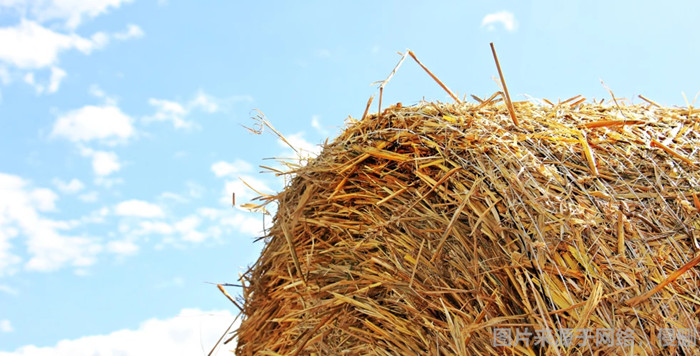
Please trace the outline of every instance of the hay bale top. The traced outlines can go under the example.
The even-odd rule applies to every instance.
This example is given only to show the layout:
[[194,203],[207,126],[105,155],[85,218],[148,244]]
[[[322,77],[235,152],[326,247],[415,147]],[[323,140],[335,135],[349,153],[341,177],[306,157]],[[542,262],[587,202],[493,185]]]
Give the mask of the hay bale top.
[[[293,171],[293,181],[280,194],[265,199],[279,204],[259,261],[242,277],[244,292],[243,321],[237,332],[239,354],[528,354],[626,353],[655,355],[696,352],[695,345],[662,346],[658,338],[662,329],[687,330],[698,336],[700,303],[698,256],[700,233],[700,113],[690,108],[667,108],[654,103],[624,106],[622,102],[589,103],[577,98],[558,104],[523,102],[513,103],[520,125],[515,126],[504,103],[498,101],[452,104],[425,102],[407,108],[399,104],[351,123],[316,159]],[[556,341],[561,330],[620,330],[613,345],[597,344],[591,338],[587,344],[557,345],[548,342],[498,346],[494,337],[495,330],[530,330],[551,330]]]

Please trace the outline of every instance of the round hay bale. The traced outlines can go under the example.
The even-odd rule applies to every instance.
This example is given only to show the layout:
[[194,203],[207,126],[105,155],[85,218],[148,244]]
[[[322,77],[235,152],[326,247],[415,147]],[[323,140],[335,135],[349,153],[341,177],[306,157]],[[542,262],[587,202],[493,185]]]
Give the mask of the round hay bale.
[[689,108],[667,108],[656,105],[605,105],[574,100],[559,104],[513,103],[520,123],[516,128],[503,103],[457,104],[426,102],[410,107],[395,106],[353,122],[317,157],[293,172],[291,183],[278,195],[266,199],[279,205],[259,259],[243,277],[243,320],[237,332],[238,355],[324,354],[460,354],[639,354],[654,355],[697,354],[700,304],[699,262],[700,218],[700,113]]

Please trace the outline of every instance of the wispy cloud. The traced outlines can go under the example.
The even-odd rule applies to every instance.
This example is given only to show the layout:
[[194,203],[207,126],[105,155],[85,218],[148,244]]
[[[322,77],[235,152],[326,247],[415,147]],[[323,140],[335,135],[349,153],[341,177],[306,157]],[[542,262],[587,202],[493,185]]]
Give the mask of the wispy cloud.
[[3,292],[7,294],[15,296],[19,294],[19,293],[16,289],[6,285],[0,285],[0,292]]
[[165,215],[164,211],[158,205],[141,200],[132,199],[132,200],[123,201],[115,206],[114,211],[116,215],[123,216],[147,218],[164,217]]
[[211,169],[214,174],[218,177],[227,176],[235,176],[236,174],[245,173],[249,172],[253,170],[253,165],[244,160],[240,159],[236,159],[235,161],[230,163],[223,161],[219,161],[211,165]]
[[9,84],[11,80],[9,71],[8,70],[6,67],[1,65],[1,62],[0,65],[0,83],[1,83],[5,85]]
[[134,231],[137,236],[142,235],[149,235],[154,234],[165,235],[169,235],[174,234],[175,230],[170,224],[160,221],[143,221],[139,223],[138,228]]
[[121,111],[118,107],[110,105],[96,106],[88,105],[78,109],[73,110],[61,115],[54,123],[51,135],[53,137],[58,137],[67,139],[73,142],[83,142],[98,141],[108,144],[113,144],[126,141],[135,135],[135,130],[132,123],[133,119]]
[[0,60],[22,69],[36,69],[50,67],[56,64],[60,53],[67,50],[75,49],[85,54],[89,54],[94,50],[101,48],[106,44],[104,40],[105,34],[101,32],[95,33],[91,38],[85,38],[73,33],[69,34],[59,33],[47,28],[36,22],[23,18],[17,26],[0,28],[0,43],[4,43],[0,48]]
[[[150,319],[145,321],[136,329],[125,329],[102,335],[87,336],[71,340],[62,340],[54,346],[44,347],[29,345],[21,347],[12,352],[0,352],[0,356],[19,356],[42,355],[65,356],[116,355],[203,355],[208,353],[234,319],[233,315],[227,310],[203,311],[197,309],[183,309],[177,316],[166,319]],[[234,350],[236,346],[234,342],[218,347],[219,355]],[[238,321],[232,330],[237,329]]]
[[197,211],[198,215],[210,221],[214,222],[215,226],[223,228],[227,231],[235,231],[243,234],[247,236],[261,236],[264,227],[261,214],[246,212],[243,211],[227,209],[202,208]]
[[263,223],[260,215],[255,216],[250,213],[237,213],[224,216],[220,219],[220,223],[222,226],[234,228],[245,235],[259,237],[263,232]]
[[[78,35],[75,30],[85,19],[96,17],[107,12],[109,8],[117,8],[130,0],[103,0],[81,1],[49,0],[29,1],[2,0],[0,4],[0,13],[13,14],[21,18],[19,23],[13,26],[0,27],[0,64],[6,64],[13,70],[3,67],[2,83],[7,84],[17,77],[34,88],[37,94],[54,93],[59,90],[61,82],[67,75],[66,71],[58,66],[60,56],[65,52],[75,50],[88,55],[107,46],[112,40],[124,41],[141,37],[145,34],[140,27],[134,24],[127,24],[125,31],[112,33],[99,31],[89,36]],[[57,21],[63,22],[63,26],[57,26]]]
[[187,129],[195,127],[195,122],[186,119],[196,110],[211,114],[222,110],[222,103],[228,100],[218,99],[200,90],[192,99],[184,102],[163,99],[149,98],[149,104],[155,108],[155,113],[144,117],[143,120],[145,123],[158,122],[171,122],[174,128],[179,129]]
[[192,215],[184,218],[175,223],[174,227],[181,237],[183,241],[198,243],[204,241],[208,236],[204,234],[197,228],[201,225],[201,220],[198,216]]
[[184,203],[188,202],[188,199],[179,194],[171,192],[163,192],[158,196],[159,200],[169,201],[174,202],[180,203]]
[[106,13],[112,8],[118,8],[123,4],[132,2],[132,0],[102,0],[80,1],[45,0],[33,1],[10,0],[0,1],[0,8],[4,8],[14,10],[18,13],[30,16],[40,22],[45,22],[55,20],[62,21],[67,28],[74,29],[78,27],[85,19],[90,19]]
[[75,178],[72,179],[68,182],[63,181],[63,180],[56,178],[51,181],[57,188],[59,191],[65,194],[74,194],[80,191],[85,187],[83,183],[79,180]]
[[481,26],[486,28],[487,30],[492,31],[496,29],[496,25],[498,24],[502,25],[505,30],[509,32],[514,32],[517,28],[517,22],[513,13],[508,11],[501,11],[499,12],[491,13],[486,15],[482,20]]
[[90,203],[95,202],[97,201],[99,196],[98,192],[94,191],[82,194],[77,198],[84,202]]
[[132,238],[132,240],[144,237],[161,236],[161,243],[155,247],[158,248],[168,244],[182,246],[182,242],[191,243],[201,243],[207,240],[211,237],[216,237],[216,233],[212,234],[211,227],[207,228],[204,223],[205,216],[199,213],[195,213],[178,219],[170,219],[170,221],[156,220],[153,219],[140,221],[136,224],[130,223],[124,223],[120,229],[121,233]]
[[58,221],[46,218],[43,213],[55,211],[58,195],[49,189],[33,187],[30,183],[18,176],[0,173],[0,204],[0,276],[16,272],[16,266],[23,261],[19,256],[12,254],[12,239],[19,236],[23,237],[24,243],[29,258],[24,265],[25,269],[39,271],[52,271],[67,265],[78,267],[84,267],[96,263],[96,257],[102,248],[92,237],[68,236],[62,231],[73,229],[81,223],[75,222]]
[[184,120],[189,111],[182,105],[180,103],[173,101],[152,98],[147,102],[157,110],[153,115],[145,117],[144,120],[147,123],[161,121],[168,121],[172,123],[174,128],[179,129],[184,129],[192,127],[194,123]]
[[125,41],[131,39],[136,39],[140,38],[144,36],[144,31],[138,26],[134,24],[128,24],[126,30],[121,32],[115,33],[113,35],[114,38],[121,41]]
[[122,239],[120,240],[114,240],[107,243],[106,248],[107,251],[120,256],[128,256],[136,254],[140,248],[135,242],[129,239]]
[[5,333],[9,333],[14,331],[14,329],[10,321],[6,319],[2,319],[1,321],[0,319],[0,332]]
[[230,205],[232,197],[231,194],[235,193],[237,204],[246,203],[259,195],[251,187],[260,192],[266,194],[274,192],[263,180],[249,175],[241,175],[241,176],[228,180],[226,180],[220,201],[224,205]]
[[323,127],[320,121],[320,116],[316,115],[313,115],[311,121],[311,125],[319,134],[323,136],[327,136],[328,135],[328,131]]
[[93,149],[83,147],[80,151],[82,156],[91,158],[92,162],[93,172],[99,177],[104,177],[121,170],[121,164],[117,155],[113,152],[93,150]]
[[[285,137],[290,144],[297,150],[302,159],[317,156],[321,152],[322,148],[320,145],[311,143],[304,138],[305,134],[304,132],[299,132],[294,134],[289,135],[285,135]],[[280,147],[289,148],[289,147],[285,142],[278,138],[278,143]]]
[[24,82],[34,88],[37,94],[41,94],[46,92],[51,93],[55,93],[59,88],[62,81],[67,74],[63,69],[56,67],[50,67],[50,77],[48,83],[41,83],[36,81],[35,77],[34,72],[29,72],[25,74],[24,78]]

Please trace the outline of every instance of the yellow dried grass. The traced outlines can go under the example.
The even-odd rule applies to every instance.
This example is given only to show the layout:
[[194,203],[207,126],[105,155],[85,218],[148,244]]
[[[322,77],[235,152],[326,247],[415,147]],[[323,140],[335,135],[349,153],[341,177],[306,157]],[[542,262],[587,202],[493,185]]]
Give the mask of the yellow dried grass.
[[[642,97],[649,105],[587,103],[578,96],[559,104],[539,105],[530,102],[500,103],[493,96],[476,104],[426,102],[410,107],[396,105],[352,123],[310,163],[286,173],[294,176],[289,185],[278,195],[262,197],[263,205],[275,202],[279,205],[259,260],[243,276],[243,320],[236,333],[238,355],[413,354],[509,354],[516,355],[613,354],[658,355],[697,354],[697,344],[662,346],[658,338],[662,329],[690,330],[697,339],[700,326],[699,239],[700,233],[700,114],[687,108],[666,108]],[[495,329],[523,329],[536,330],[629,330],[633,345],[533,345],[495,346]]]

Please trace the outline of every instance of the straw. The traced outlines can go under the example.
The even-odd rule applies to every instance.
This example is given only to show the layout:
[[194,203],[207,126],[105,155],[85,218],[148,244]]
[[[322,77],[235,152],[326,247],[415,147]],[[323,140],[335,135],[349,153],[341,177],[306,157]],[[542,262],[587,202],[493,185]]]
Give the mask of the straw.
[[[643,97],[645,104],[630,105],[612,95],[614,104],[581,101],[580,95],[558,104],[518,102],[518,123],[506,91],[506,102],[480,99],[478,103],[422,102],[413,106],[394,105],[377,114],[366,113],[361,120],[350,120],[346,128],[315,158],[284,173],[292,179],[281,193],[259,197],[262,206],[275,203],[278,207],[258,261],[239,279],[243,287],[243,319],[236,333],[238,355],[366,355],[441,355],[446,354],[489,355],[625,354],[646,355],[697,354],[697,343],[662,344],[663,333],[670,329],[699,339],[700,279],[697,237],[700,232],[700,114],[696,109],[663,107]],[[553,332],[555,340],[565,330],[574,332],[574,344],[521,342],[510,345],[495,343],[501,332]],[[586,331],[592,335],[602,330],[613,330],[619,343],[599,345],[594,338],[578,344]]]

